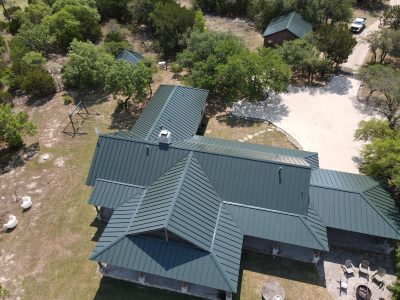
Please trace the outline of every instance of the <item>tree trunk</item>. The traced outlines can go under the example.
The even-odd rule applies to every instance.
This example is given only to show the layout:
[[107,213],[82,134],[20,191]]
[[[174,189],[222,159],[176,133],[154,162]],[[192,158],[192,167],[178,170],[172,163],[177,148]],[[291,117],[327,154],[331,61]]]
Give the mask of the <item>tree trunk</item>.
[[8,21],[9,22],[10,22],[10,18],[4,4],[4,0],[0,0],[1,2],[2,8],[3,6],[3,11],[5,16]]
[[387,54],[387,53],[388,52],[384,51],[381,53],[380,60],[381,65],[383,63],[385,58]]
[[124,104],[124,108],[127,109],[128,107],[128,101],[130,100],[131,96],[128,96],[125,100]]

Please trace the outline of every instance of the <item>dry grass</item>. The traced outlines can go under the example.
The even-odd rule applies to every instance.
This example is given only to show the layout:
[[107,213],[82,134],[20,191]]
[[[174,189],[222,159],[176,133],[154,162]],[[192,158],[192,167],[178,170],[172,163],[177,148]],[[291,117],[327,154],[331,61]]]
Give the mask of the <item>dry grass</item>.
[[[19,6],[22,8],[28,5],[28,0],[5,0],[4,3],[5,7],[8,8],[14,6]],[[3,8],[1,4],[0,7],[0,20],[4,21],[5,19],[3,12]]]
[[205,136],[217,138],[221,138],[231,140],[243,140],[247,137],[247,142],[287,148],[296,148],[289,141],[285,135],[282,132],[278,131],[276,127],[268,122],[255,120],[247,120],[242,118],[238,118],[224,113],[220,113],[210,119],[205,134]]
[[221,32],[230,32],[238,37],[244,44],[247,47],[251,50],[255,50],[258,48],[263,46],[263,41],[262,34],[256,30],[254,26],[252,26],[244,20],[227,18],[215,16],[206,15],[206,28],[210,30]]
[[272,256],[267,256],[251,252],[244,252],[242,260],[242,279],[240,289],[240,295],[239,299],[252,300],[256,300],[261,299],[261,290],[264,283],[268,281],[274,281],[279,283],[285,290],[285,299],[291,300],[298,299],[310,299],[327,300],[332,299],[327,290],[322,284],[318,276],[318,273],[314,265],[282,258],[277,258],[273,259]]

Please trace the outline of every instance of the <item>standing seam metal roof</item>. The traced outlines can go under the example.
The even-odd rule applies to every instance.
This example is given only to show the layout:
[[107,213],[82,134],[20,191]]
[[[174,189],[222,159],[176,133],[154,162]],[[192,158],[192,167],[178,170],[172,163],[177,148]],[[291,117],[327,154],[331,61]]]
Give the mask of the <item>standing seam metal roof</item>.
[[114,209],[118,207],[138,193],[143,191],[146,188],[139,186],[112,181],[97,178],[95,182],[92,192],[88,201],[88,204]]
[[272,20],[267,27],[263,35],[264,37],[281,31],[286,29],[288,30],[297,36],[301,38],[308,32],[312,31],[312,25],[303,18],[302,16],[295,12],[289,14]]
[[315,212],[312,207],[309,207],[309,211],[307,216],[293,214],[250,206],[242,205],[235,203],[223,202],[244,234],[250,236],[285,243],[316,249],[327,251],[329,250],[326,228],[320,217]]
[[394,201],[390,196],[376,181],[366,176],[342,172],[321,169],[312,171],[310,191],[310,202],[314,207],[317,212],[322,218],[328,227],[351,231],[360,233],[396,239],[400,239],[400,218]]
[[180,86],[161,85],[158,89],[150,102],[130,131],[132,136],[148,141],[157,141],[161,128],[166,129],[170,131],[172,140],[176,141],[188,139],[195,135],[203,116],[207,97],[209,92],[206,90]]
[[138,53],[129,51],[127,50],[123,50],[121,53],[120,52],[116,58],[118,60],[123,60],[133,65],[136,65],[140,60],[144,59],[143,56]]
[[[308,198],[311,167],[304,165],[292,164],[280,155],[267,155],[258,151],[259,156],[254,157],[254,151],[242,150],[236,150],[231,148],[216,146],[204,147],[194,143],[190,144],[186,143],[174,143],[167,148],[161,147],[157,144],[138,140],[106,135],[102,135],[99,140],[87,182],[91,186],[96,178],[100,178],[142,186],[148,186],[189,153],[192,150],[216,192],[223,200],[306,215],[308,211]],[[118,151],[118,156],[114,153]]]

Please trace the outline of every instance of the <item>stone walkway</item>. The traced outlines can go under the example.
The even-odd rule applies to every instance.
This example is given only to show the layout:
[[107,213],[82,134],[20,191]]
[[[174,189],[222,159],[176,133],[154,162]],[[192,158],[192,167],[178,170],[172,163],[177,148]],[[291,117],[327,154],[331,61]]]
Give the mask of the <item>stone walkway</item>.
[[354,141],[354,133],[360,121],[376,116],[374,112],[361,104],[357,99],[357,93],[361,82],[355,79],[342,76],[335,76],[325,87],[291,87],[288,93],[270,97],[267,101],[255,102],[240,102],[233,104],[232,113],[237,116],[255,118],[267,120],[281,128],[297,140],[304,150],[319,152],[320,167],[349,172],[358,173],[357,161],[362,143]]
[[[342,300],[354,300],[356,288],[360,285],[367,285],[372,293],[372,300],[391,299],[391,293],[387,288],[387,286],[396,281],[396,277],[392,268],[392,262],[389,256],[381,254],[376,254],[364,252],[355,252],[339,249],[333,249],[328,253],[324,253],[324,260],[318,264],[318,270],[320,275],[333,299]],[[378,285],[378,284],[370,279],[369,281],[364,277],[358,277],[358,270],[359,263],[364,259],[368,259],[371,264],[371,274],[380,267],[386,268],[387,273],[384,279],[385,284],[381,290]],[[346,259],[351,259],[356,270],[355,275],[348,278],[348,287],[347,296],[344,292],[340,294],[339,285],[339,281],[345,279],[343,271],[341,267],[344,263]]]

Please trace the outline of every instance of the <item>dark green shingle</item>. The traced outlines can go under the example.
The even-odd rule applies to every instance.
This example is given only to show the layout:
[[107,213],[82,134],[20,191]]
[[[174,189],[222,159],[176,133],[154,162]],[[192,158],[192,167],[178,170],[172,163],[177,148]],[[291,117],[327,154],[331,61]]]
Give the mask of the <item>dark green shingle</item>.
[[263,35],[265,37],[270,35],[281,31],[286,29],[288,30],[297,36],[301,38],[307,33],[312,31],[312,26],[308,21],[304,20],[302,16],[295,12],[289,14],[272,20],[267,27]]

